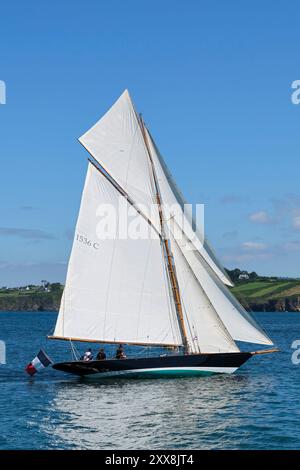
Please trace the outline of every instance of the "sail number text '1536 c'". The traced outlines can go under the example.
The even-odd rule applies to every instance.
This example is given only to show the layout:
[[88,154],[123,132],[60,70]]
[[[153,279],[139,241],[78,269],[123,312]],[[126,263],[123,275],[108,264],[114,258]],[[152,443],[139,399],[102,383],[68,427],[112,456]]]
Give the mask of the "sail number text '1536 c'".
[[83,236],[79,234],[76,235],[76,240],[85,245],[92,248],[97,249],[99,248],[99,243],[94,243],[86,237]]

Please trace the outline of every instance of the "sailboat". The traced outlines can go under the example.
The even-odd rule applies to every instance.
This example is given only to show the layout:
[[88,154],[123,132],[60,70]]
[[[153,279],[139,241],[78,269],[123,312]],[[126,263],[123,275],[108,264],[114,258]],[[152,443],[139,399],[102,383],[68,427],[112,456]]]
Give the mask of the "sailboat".
[[[207,241],[194,229],[193,218],[184,213],[185,200],[170,173],[142,117],[136,111],[129,93],[126,89],[103,117],[78,140],[89,153],[88,166],[62,300],[54,332],[50,339],[70,341],[74,353],[74,360],[53,364],[54,369],[83,376],[101,377],[122,376],[131,377],[205,375],[219,373],[233,373],[255,354],[275,352],[275,348],[254,351],[242,351],[236,342],[243,342],[272,346],[273,342],[230,292],[231,281]],[[161,352],[154,355],[84,361],[76,357],[73,342],[143,346]],[[109,237],[99,237],[99,221],[103,215],[103,207],[113,207],[116,226],[120,225],[123,216],[120,201],[134,217],[141,233],[147,231],[148,237],[125,237],[115,233]],[[175,204],[180,210],[171,211]]]

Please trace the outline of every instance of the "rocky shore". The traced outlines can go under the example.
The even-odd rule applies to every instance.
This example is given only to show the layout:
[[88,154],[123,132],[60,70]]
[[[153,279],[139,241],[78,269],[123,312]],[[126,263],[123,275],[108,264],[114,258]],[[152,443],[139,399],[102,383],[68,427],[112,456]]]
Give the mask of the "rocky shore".
[[288,298],[290,297],[275,299],[270,299],[267,301],[254,301],[256,302],[248,301],[244,301],[243,303],[246,310],[251,311],[277,312],[300,312],[300,296],[293,298]]
[[58,311],[60,303],[61,293],[44,292],[46,293],[23,294],[13,295],[0,295],[0,311]]
[[[236,285],[230,291],[248,311],[279,312],[300,312],[300,279],[268,277],[264,277],[258,276],[255,272],[249,273],[237,269],[227,272]],[[0,311],[58,311],[63,290],[63,285],[59,283],[53,283],[51,284],[46,281],[42,281],[42,285],[33,285],[11,288],[4,287],[0,289]]]
[[[60,302],[61,293],[50,293],[37,293],[29,295],[27,294],[20,294],[15,296],[7,295],[0,295],[0,311],[58,311]],[[242,298],[238,298],[247,311],[282,312],[300,312],[300,296],[295,297],[284,297],[276,299],[260,299],[253,300]]]

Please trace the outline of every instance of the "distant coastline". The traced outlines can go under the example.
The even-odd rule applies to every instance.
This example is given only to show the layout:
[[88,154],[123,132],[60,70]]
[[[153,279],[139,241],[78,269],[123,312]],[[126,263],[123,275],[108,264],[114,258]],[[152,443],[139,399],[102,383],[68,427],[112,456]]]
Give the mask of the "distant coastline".
[[42,281],[42,285],[38,286],[34,285],[12,288],[0,288],[0,311],[58,311],[63,290],[63,286],[59,283],[50,284],[45,281]]
[[226,271],[235,284],[231,291],[244,307],[247,311],[284,312],[300,312],[300,279],[273,277],[268,277],[260,276],[254,272],[250,273],[237,269]]
[[[244,307],[247,311],[284,312],[300,312],[300,279],[295,279],[272,277],[262,277],[253,272],[250,273],[237,269],[226,271],[235,284],[231,291]],[[34,311],[38,312],[47,311],[54,312],[59,310],[60,302],[64,286],[59,283],[49,283],[43,280],[40,286],[32,285],[13,288],[8,288],[4,287],[0,289],[0,311]]]

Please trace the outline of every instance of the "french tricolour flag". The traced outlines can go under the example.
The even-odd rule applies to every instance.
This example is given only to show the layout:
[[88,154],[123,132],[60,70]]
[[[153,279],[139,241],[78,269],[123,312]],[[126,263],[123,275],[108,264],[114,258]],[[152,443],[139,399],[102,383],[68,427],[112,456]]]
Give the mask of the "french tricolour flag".
[[51,360],[46,354],[43,350],[40,350],[36,357],[27,365],[25,369],[28,374],[32,376],[33,375],[37,372],[49,366],[52,362]]

